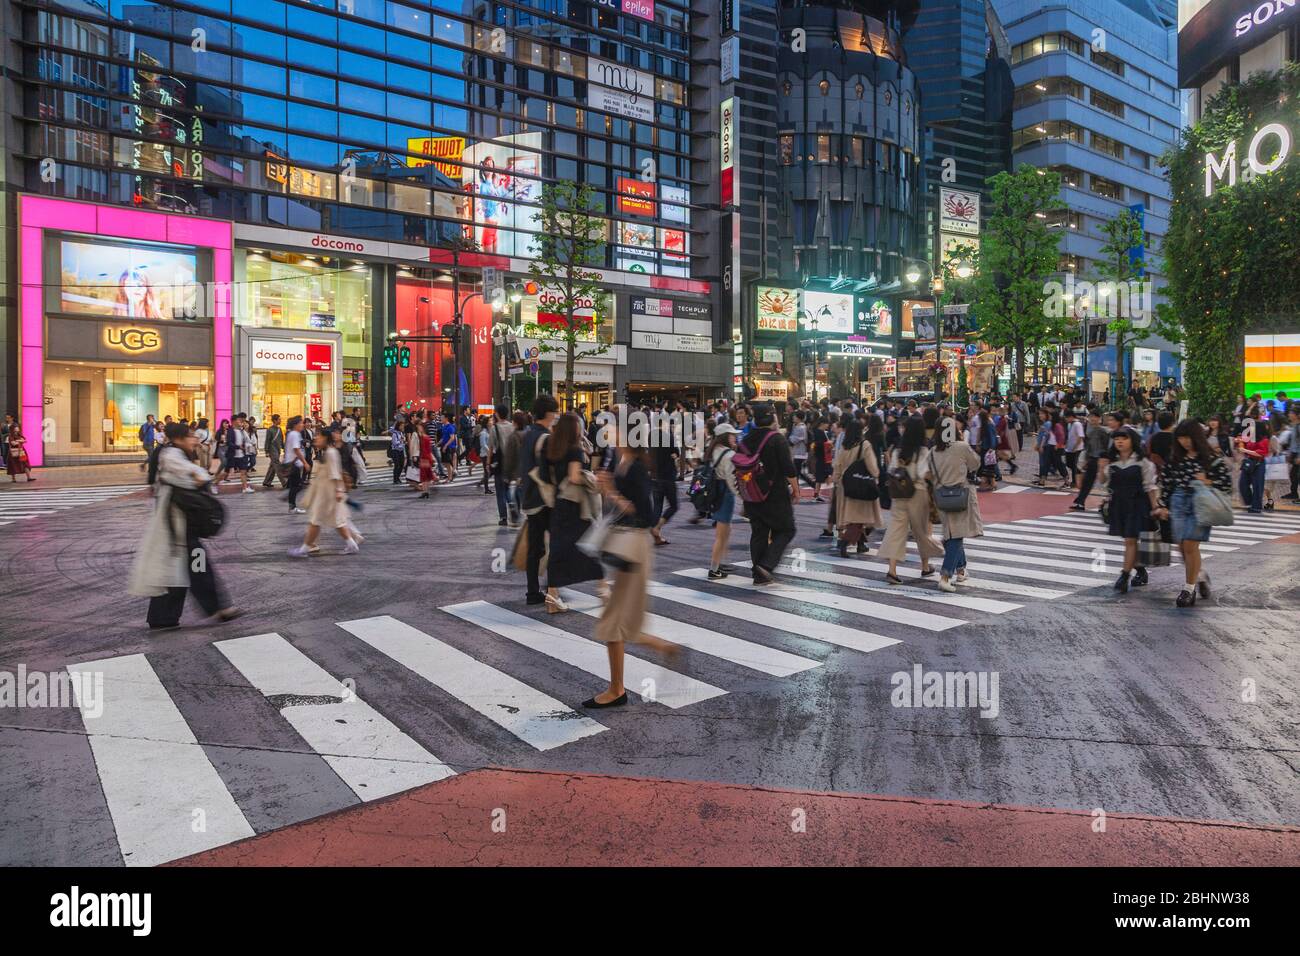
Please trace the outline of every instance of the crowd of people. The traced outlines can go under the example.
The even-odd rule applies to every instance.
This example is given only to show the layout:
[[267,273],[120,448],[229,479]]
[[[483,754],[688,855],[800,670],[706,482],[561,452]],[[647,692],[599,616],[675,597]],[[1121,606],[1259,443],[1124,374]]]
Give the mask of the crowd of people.
[[[433,487],[481,469],[477,484],[495,499],[498,526],[518,529],[513,562],[526,576],[525,602],[557,615],[569,611],[563,589],[590,582],[606,604],[596,636],[609,645],[610,680],[585,706],[599,708],[625,704],[622,648],[630,640],[668,645],[642,633],[655,550],[669,543],[667,527],[683,508],[692,524],[710,523],[709,579],[742,573],[727,561],[733,523],[750,524],[748,572],[755,586],[770,586],[799,530],[801,509],[817,516],[803,524],[845,558],[871,554],[884,563],[883,581],[899,586],[906,575],[934,579],[939,592],[954,593],[969,579],[964,542],[984,534],[979,497],[1019,470],[1021,449],[1037,451],[1038,465],[1032,484],[1071,489],[1074,510],[1086,510],[1097,493],[1107,533],[1124,540],[1123,565],[1114,589],[1122,594],[1148,583],[1148,564],[1167,564],[1171,547],[1181,551],[1186,578],[1175,604],[1188,608],[1211,593],[1199,552],[1213,525],[1230,523],[1234,488],[1246,510],[1259,514],[1281,500],[1297,501],[1300,402],[1242,396],[1230,420],[1178,418],[1172,407],[1100,409],[1075,391],[1047,388],[1008,395],[975,395],[967,405],[888,398],[865,407],[853,401],[713,403],[698,408],[679,402],[562,412],[554,396],[539,394],[529,412],[499,405],[490,416],[397,410],[387,430],[391,480],[427,499]],[[177,627],[188,588],[205,612],[226,620],[235,615],[209,561],[198,571],[181,559],[202,547],[195,529],[220,529],[221,519],[210,511],[223,478],[248,493],[259,453],[266,455],[265,488],[280,482],[291,514],[307,515],[303,539],[289,554],[301,559],[319,551],[320,530],[333,528],[350,555],[365,541],[354,521],[362,506],[353,497],[368,468],[355,418],[273,417],[262,431],[241,412],[211,430],[208,420],[150,422],[140,435],[157,504],[132,569],[131,592],[151,597],[148,624],[155,628]],[[11,420],[6,428],[8,463],[21,453],[21,432]],[[913,549],[920,566],[903,570]]]

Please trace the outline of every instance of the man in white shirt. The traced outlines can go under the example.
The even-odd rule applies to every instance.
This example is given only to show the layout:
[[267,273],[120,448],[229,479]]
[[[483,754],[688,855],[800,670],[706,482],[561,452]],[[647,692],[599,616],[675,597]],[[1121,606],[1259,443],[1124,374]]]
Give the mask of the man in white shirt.
[[304,514],[306,509],[297,508],[297,498],[303,486],[307,458],[303,443],[303,421],[301,416],[295,416],[289,420],[285,449],[285,463],[290,465],[288,488],[289,513]]

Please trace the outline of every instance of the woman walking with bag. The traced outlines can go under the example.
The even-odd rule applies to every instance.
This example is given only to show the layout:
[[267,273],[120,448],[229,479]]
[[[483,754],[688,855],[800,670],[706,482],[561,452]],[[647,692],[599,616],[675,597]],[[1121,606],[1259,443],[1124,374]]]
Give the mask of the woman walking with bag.
[[629,641],[643,643],[674,656],[680,652],[680,647],[642,632],[648,601],[648,583],[652,567],[653,546],[650,531],[655,522],[652,500],[652,480],[645,462],[647,450],[619,445],[614,469],[598,473],[598,481],[605,500],[617,514],[602,545],[602,556],[614,569],[614,584],[595,632],[596,640],[606,644],[610,669],[609,685],[604,691],[583,702],[585,708],[598,709],[627,705],[628,698],[624,683],[624,646]]
[[959,434],[951,419],[942,422],[936,432],[930,455],[930,484],[941,519],[944,556],[938,586],[941,591],[951,593],[957,590],[955,585],[964,583],[967,578],[964,538],[982,536],[983,530],[978,495],[971,495],[966,480],[967,473],[979,467],[981,458],[968,443],[960,440],[949,442],[946,437]]
[[839,530],[839,555],[847,558],[849,546],[854,545],[856,553],[867,553],[866,536],[873,528],[884,525],[880,510],[878,482],[880,475],[875,448],[863,436],[861,422],[849,417],[844,424],[842,446],[833,463],[833,478],[835,486],[836,524]]
[[314,435],[313,446],[320,454],[322,471],[310,485],[305,502],[309,523],[302,543],[288,552],[291,557],[304,558],[320,550],[317,541],[322,527],[334,527],[344,542],[343,554],[355,554],[360,550],[358,542],[352,533],[347,498],[347,488],[340,452],[333,442],[331,429],[321,429]]
[[1115,429],[1111,437],[1111,446],[1103,457],[1109,461],[1104,482],[1109,498],[1104,515],[1110,535],[1124,538],[1124,561],[1121,573],[1113,587],[1121,593],[1128,593],[1130,586],[1142,586],[1148,583],[1148,573],[1145,566],[1137,564],[1139,537],[1153,527],[1153,518],[1159,507],[1155,465],[1143,455],[1139,433],[1129,425]]
[[[1203,599],[1210,597],[1210,580],[1203,569],[1200,543],[1209,540],[1211,521],[1220,524],[1231,524],[1231,471],[1226,461],[1207,441],[1204,428],[1195,419],[1186,419],[1174,431],[1175,440],[1170,461],[1164,469],[1161,480],[1159,517],[1170,519],[1174,542],[1179,544],[1184,563],[1185,585],[1175,601],[1178,607],[1194,607],[1198,592]],[[1213,496],[1216,500],[1204,502],[1198,507],[1197,498]]]
[[1242,457],[1239,492],[1250,514],[1261,514],[1263,510],[1266,475],[1266,462],[1269,452],[1269,437],[1266,432],[1266,426],[1259,418],[1259,407],[1257,403],[1249,408],[1243,420],[1241,434],[1234,440]]
[[568,411],[557,420],[545,444],[545,453],[539,464],[542,481],[555,487],[555,504],[551,510],[546,565],[547,588],[545,602],[547,613],[560,613],[568,610],[557,589],[592,580],[603,580],[603,570],[599,562],[582,551],[577,544],[601,511],[595,477],[590,469],[590,461],[582,447],[582,423],[578,415]]
[[944,554],[944,549],[931,536],[930,512],[932,501],[926,482],[929,470],[925,444],[925,426],[919,415],[906,418],[899,444],[889,455],[889,467],[886,478],[891,498],[890,519],[878,555],[890,563],[886,579],[891,584],[903,584],[897,573],[897,563],[905,560],[909,535],[916,542],[923,576],[927,577],[936,573],[930,561]]
[[709,448],[708,457],[713,469],[714,480],[720,483],[722,491],[720,500],[708,516],[714,521],[715,536],[712,548],[708,575],[710,579],[725,578],[729,572],[723,566],[729,545],[731,526],[734,520],[736,501],[739,493],[731,460],[734,456],[737,431],[730,423],[724,421],[714,427],[714,438]]
[[9,426],[8,435],[8,442],[9,450],[6,469],[11,478],[14,483],[19,474],[25,475],[28,482],[36,480],[32,474],[29,459],[25,449],[26,439],[19,424],[15,422]]

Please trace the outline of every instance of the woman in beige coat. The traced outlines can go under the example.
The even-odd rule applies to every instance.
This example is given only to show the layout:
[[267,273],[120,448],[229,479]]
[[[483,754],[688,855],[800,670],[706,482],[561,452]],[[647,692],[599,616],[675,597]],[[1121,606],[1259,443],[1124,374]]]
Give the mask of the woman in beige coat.
[[305,500],[308,517],[308,526],[302,544],[290,550],[290,557],[305,558],[320,550],[317,541],[322,527],[334,527],[344,542],[344,554],[356,554],[359,550],[359,542],[351,526],[347,503],[347,486],[339,449],[332,444],[332,429],[322,429],[314,435],[313,444],[321,453],[322,473],[314,477]]
[[923,421],[918,415],[906,419],[898,448],[891,450],[888,460],[889,469],[901,468],[907,472],[914,489],[913,496],[905,498],[893,494],[889,522],[878,555],[888,561],[890,567],[885,579],[892,584],[901,584],[902,580],[897,574],[897,563],[906,559],[908,534],[916,541],[921,564],[921,575],[927,577],[935,573],[931,560],[942,555],[945,551],[930,535],[930,514],[931,498],[926,482],[929,466],[929,458]]
[[833,479],[835,488],[836,524],[840,530],[839,551],[841,557],[847,557],[849,545],[855,545],[858,553],[866,552],[865,535],[870,529],[884,526],[878,500],[870,501],[852,498],[843,493],[843,474],[860,460],[873,478],[879,479],[879,469],[874,448],[862,439],[862,425],[855,419],[850,419],[844,424],[842,447],[833,460]]
[[[967,579],[964,538],[982,536],[983,532],[978,496],[970,490],[967,480],[967,473],[978,470],[982,462],[980,455],[965,441],[960,439],[960,430],[952,419],[945,419],[938,429],[930,455],[930,482],[933,487],[959,485],[967,488],[967,507],[961,511],[940,511],[944,556],[940,574],[939,589],[946,592],[956,592],[955,584],[964,583]],[[949,442],[949,436],[958,439]]]

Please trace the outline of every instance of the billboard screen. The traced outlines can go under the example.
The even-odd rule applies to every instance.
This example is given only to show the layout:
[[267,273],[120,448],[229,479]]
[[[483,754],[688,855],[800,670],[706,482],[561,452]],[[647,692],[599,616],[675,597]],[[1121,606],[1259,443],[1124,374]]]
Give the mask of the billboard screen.
[[541,149],[543,132],[531,132],[500,137],[470,146],[464,152],[463,183],[473,198],[474,236],[481,252],[505,256],[532,257],[535,253],[533,240],[527,234],[539,231],[540,210],[535,206],[541,199]]

